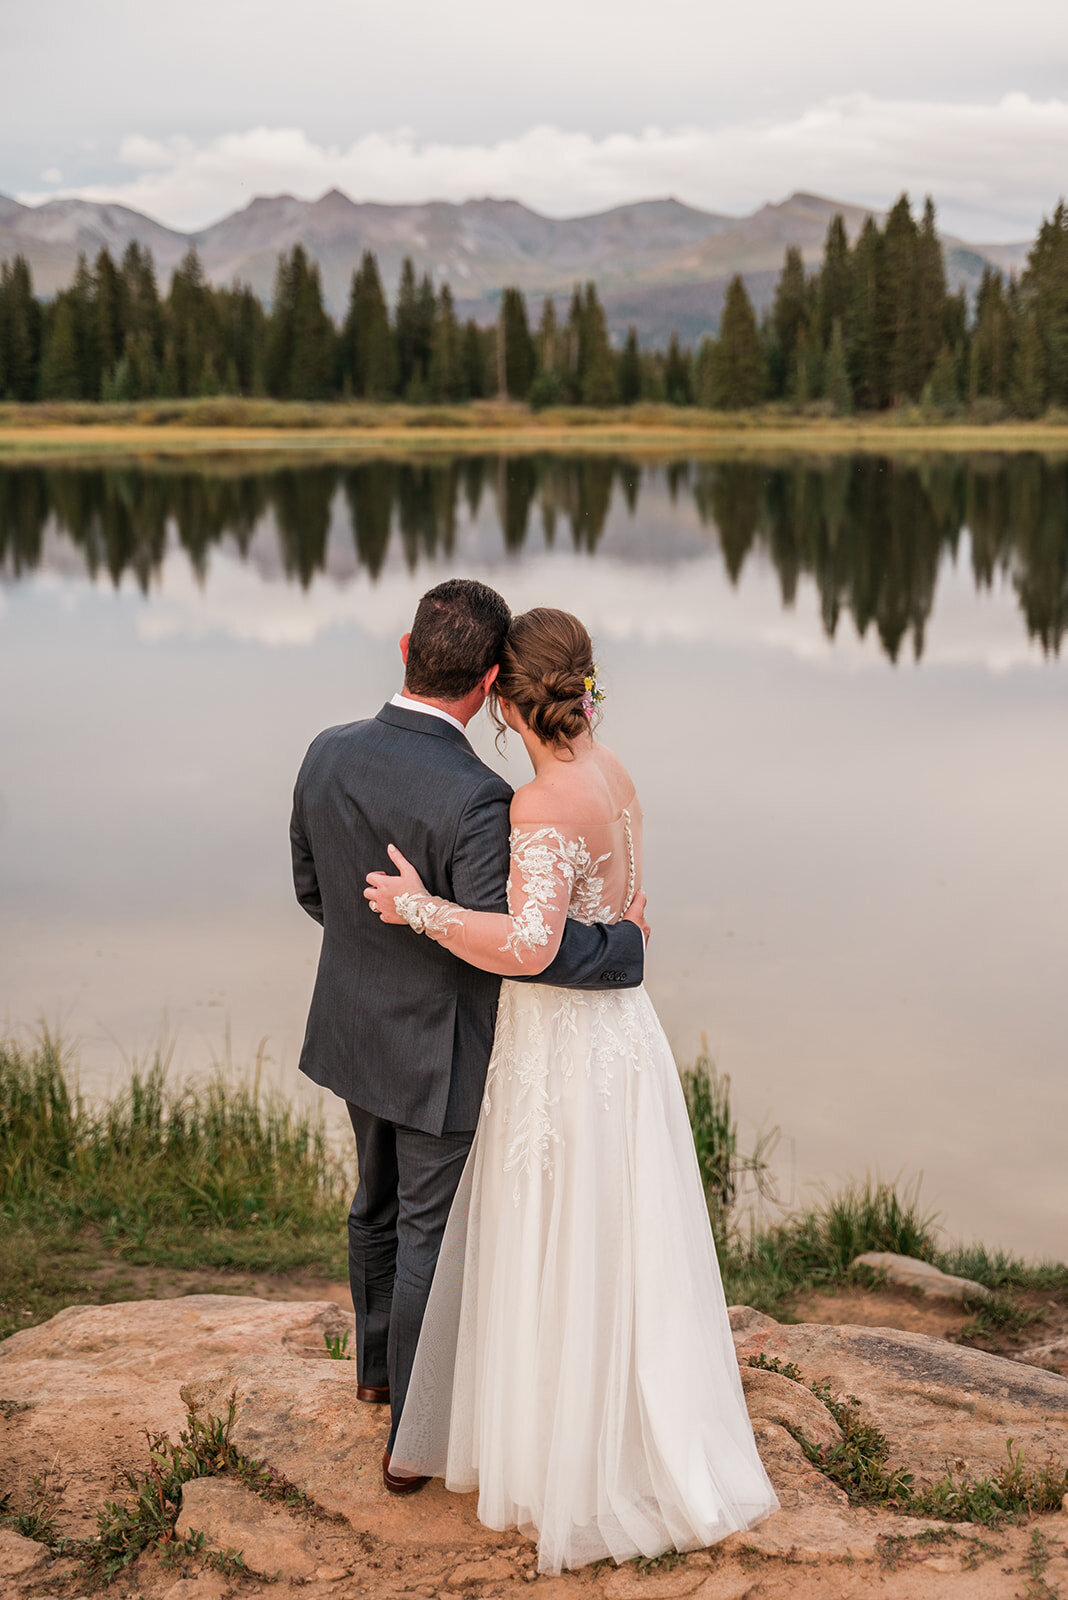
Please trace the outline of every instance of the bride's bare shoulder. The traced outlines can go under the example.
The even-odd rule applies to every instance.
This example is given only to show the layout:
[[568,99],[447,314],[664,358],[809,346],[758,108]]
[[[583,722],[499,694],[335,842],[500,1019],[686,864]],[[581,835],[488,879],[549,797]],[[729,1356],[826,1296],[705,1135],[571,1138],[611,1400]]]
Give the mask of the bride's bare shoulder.
[[633,804],[636,790],[626,768],[616,755],[604,746],[596,745],[587,759],[555,763],[515,792],[511,806],[511,822],[517,826],[573,821],[588,824],[606,823],[616,818],[622,809]]

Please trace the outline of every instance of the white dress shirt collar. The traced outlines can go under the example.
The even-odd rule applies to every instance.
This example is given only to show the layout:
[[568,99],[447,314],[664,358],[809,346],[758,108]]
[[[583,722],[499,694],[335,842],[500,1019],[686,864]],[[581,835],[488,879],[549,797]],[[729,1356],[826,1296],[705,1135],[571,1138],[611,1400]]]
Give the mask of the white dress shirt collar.
[[447,712],[439,708],[411,698],[401,693],[395,693],[390,702],[393,706],[439,718],[452,726],[466,737],[466,729],[464,724]]

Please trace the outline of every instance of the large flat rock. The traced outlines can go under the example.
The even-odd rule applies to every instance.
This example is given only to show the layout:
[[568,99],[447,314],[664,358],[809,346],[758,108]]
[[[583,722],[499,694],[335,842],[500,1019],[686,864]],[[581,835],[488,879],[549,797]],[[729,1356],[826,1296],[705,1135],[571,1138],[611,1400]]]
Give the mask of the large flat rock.
[[976,1476],[993,1472],[1006,1463],[1009,1438],[1035,1468],[1052,1455],[1059,1460],[1068,1459],[1068,1377],[923,1335],[887,1329],[801,1324],[757,1328],[740,1333],[735,1341],[741,1363],[758,1354],[797,1364],[806,1380],[825,1381],[836,1395],[855,1395],[891,1442],[893,1463],[905,1466],[923,1481],[941,1476],[948,1462],[954,1470]]

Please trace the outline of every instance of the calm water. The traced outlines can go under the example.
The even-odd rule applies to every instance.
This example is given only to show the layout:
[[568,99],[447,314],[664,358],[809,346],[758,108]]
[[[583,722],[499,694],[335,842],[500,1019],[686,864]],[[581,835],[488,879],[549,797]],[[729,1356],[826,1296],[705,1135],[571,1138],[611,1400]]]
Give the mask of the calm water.
[[[918,1175],[951,1231],[1032,1252],[1068,1253],[1064,1148],[1068,1134],[1068,672],[1059,653],[1068,621],[1068,465],[1038,459],[638,465],[627,460],[532,457],[267,469],[243,460],[203,469],[0,469],[0,1022],[17,1027],[46,1016],[79,1041],[84,1082],[98,1088],[167,1030],[179,1072],[198,1070],[212,1054],[250,1063],[262,1038],[272,1077],[292,1089],[319,934],[292,901],[286,840],[291,782],[308,741],[322,726],[372,713],[400,683],[397,643],[421,591],[453,572],[484,576],[518,609],[541,602],[573,608],[591,625],[609,695],[603,732],[632,769],[645,803],[647,883],[654,931],[647,981],[681,1061],[707,1043],[732,1080],[744,1138],[773,1122],[783,1127],[783,1193],[854,1174]],[[475,726],[477,747],[495,761],[488,728]],[[523,752],[512,749],[508,776],[523,780]]]

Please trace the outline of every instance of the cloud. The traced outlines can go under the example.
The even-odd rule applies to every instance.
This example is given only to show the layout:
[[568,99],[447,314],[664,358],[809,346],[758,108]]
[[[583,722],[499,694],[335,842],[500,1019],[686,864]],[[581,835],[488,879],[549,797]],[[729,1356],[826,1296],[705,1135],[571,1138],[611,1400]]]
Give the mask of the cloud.
[[828,97],[789,119],[750,120],[718,128],[688,126],[594,135],[544,124],[492,143],[422,142],[408,129],[366,134],[345,146],[315,142],[300,128],[257,127],[198,142],[182,135],[164,141],[133,134],[120,143],[119,159],[134,174],[129,179],[20,195],[31,204],[58,193],[121,202],[186,230],[201,227],[259,194],[285,192],[312,199],[334,185],[358,200],[409,202],[491,195],[518,199],[553,215],[573,215],[641,198],[672,194],[697,207],[741,213],[800,188],[867,205],[885,206],[905,187],[916,196],[933,193],[945,229],[983,240],[1029,237],[1064,189],[1062,152],[1068,142],[1068,101],[1011,93],[990,104],[891,99],[856,93]]

